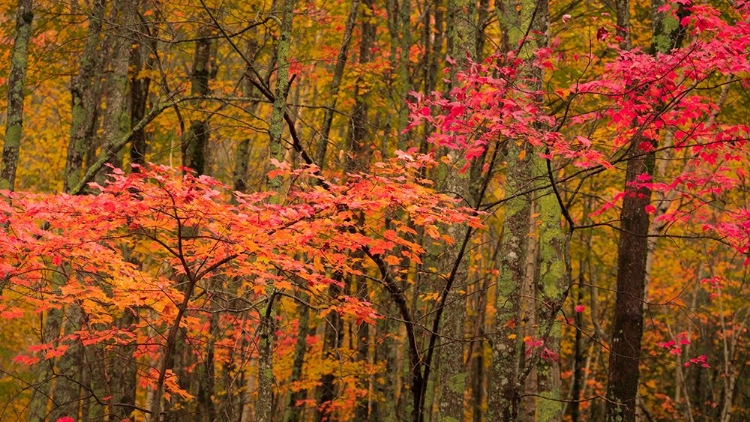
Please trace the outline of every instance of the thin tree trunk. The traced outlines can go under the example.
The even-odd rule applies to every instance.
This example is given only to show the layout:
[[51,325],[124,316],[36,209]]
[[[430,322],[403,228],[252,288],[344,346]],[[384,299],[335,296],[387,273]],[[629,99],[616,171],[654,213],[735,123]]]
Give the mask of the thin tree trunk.
[[[560,421],[562,417],[562,401],[559,357],[562,328],[557,316],[567,293],[568,281],[567,265],[569,236],[564,230],[562,224],[562,212],[558,190],[555,186],[554,173],[551,162],[534,153],[530,158],[535,180],[539,187],[552,186],[539,190],[538,204],[539,208],[539,246],[538,277],[535,290],[538,295],[536,312],[539,326],[536,336],[543,341],[541,355],[536,362],[531,362],[537,369],[537,382],[535,420],[541,422],[551,422]],[[549,0],[538,0],[535,6],[531,31],[534,35],[527,42],[536,49],[547,48],[549,36]],[[531,87],[537,92],[542,92],[543,77],[541,67],[533,68],[535,84]],[[535,100],[540,106],[544,101],[543,95],[537,94]]]
[[352,0],[351,7],[347,19],[341,46],[338,51],[331,83],[329,90],[330,102],[325,111],[323,125],[320,134],[320,138],[316,156],[316,163],[321,169],[325,167],[325,158],[329,142],[329,137],[338,97],[339,90],[347,59],[347,54],[361,1],[359,0]]
[[8,78],[8,96],[6,128],[2,157],[2,170],[0,174],[0,189],[14,190],[15,186],[16,171],[19,157],[19,151],[22,137],[26,71],[28,64],[28,48],[31,36],[31,29],[33,18],[33,0],[18,0],[18,5],[16,17],[16,30],[14,43],[11,56],[10,72]]
[[[86,42],[78,76],[73,81],[71,89],[72,99],[72,116],[71,137],[68,149],[64,185],[64,191],[67,192],[80,181],[84,153],[92,140],[93,130],[98,108],[98,75],[101,70],[98,51],[104,11],[104,0],[94,3],[89,23],[88,38]],[[72,343],[63,356],[55,361],[45,362],[37,378],[41,384],[32,396],[30,404],[29,421],[54,420],[63,416],[78,417],[79,385],[80,370],[83,357],[80,343]],[[59,337],[61,326],[68,333],[75,331],[82,321],[81,310],[72,305],[64,311],[51,310],[47,314],[44,331],[44,342],[52,342]],[[55,404],[48,415],[47,408],[50,397]],[[60,287],[59,281],[53,280],[53,291],[58,291]],[[58,375],[52,387],[47,384],[53,377],[53,373]],[[69,320],[63,325],[66,312]]]
[[[53,373],[54,360],[45,360],[41,364],[35,376],[33,392],[29,404],[28,422],[43,422],[47,420],[48,414],[48,404],[50,396],[51,384]],[[51,343],[59,336],[61,325],[63,318],[63,310],[59,309],[52,309],[46,313],[47,320],[41,320],[42,331],[41,338],[41,343]]]
[[[182,143],[182,165],[193,170],[200,175],[206,171],[206,148],[209,137],[208,116],[199,116],[191,120],[189,129]],[[202,97],[210,94],[209,82],[211,78],[211,63],[212,41],[210,37],[213,31],[207,26],[201,26],[198,30],[193,59],[193,65],[191,73],[191,95]]]
[[[233,178],[234,181],[233,186],[235,191],[242,192],[246,192],[248,188],[247,182],[248,174],[248,168],[251,151],[251,142],[250,138],[245,138],[240,141],[237,147],[235,155],[235,164]],[[245,49],[245,59],[249,61],[245,67],[245,74],[242,83],[242,91],[244,96],[251,97],[257,92],[256,89],[249,79],[253,69],[253,65],[259,49],[259,44],[254,36],[251,36],[247,42]],[[248,113],[254,113],[259,103],[258,101],[252,101],[247,108]],[[270,75],[270,68],[268,72]]]
[[[438,406],[438,420],[450,421],[463,419],[463,409],[464,393],[467,388],[466,381],[468,377],[467,370],[464,364],[464,346],[466,310],[466,298],[464,293],[468,285],[468,264],[469,258],[459,255],[459,248],[451,247],[446,252],[442,266],[449,269],[457,266],[451,291],[447,292],[446,308],[443,315],[440,346],[440,362],[438,376],[440,383]],[[468,64],[467,56],[472,58],[476,57],[475,45],[474,2],[461,0],[449,0],[448,5],[448,25],[447,30],[451,48],[448,54],[456,58],[456,66],[451,72],[451,79],[454,85],[456,73]],[[461,178],[456,168],[461,166],[461,161],[453,163],[454,168],[448,170],[446,177],[446,190],[460,198],[466,198],[470,203],[461,205],[475,206],[480,198],[476,198],[476,190],[472,185],[481,183],[480,174],[471,171],[469,178]],[[459,243],[465,238],[468,228],[451,225],[448,234]]]
[[[149,76],[139,77],[141,71],[149,71],[155,68],[157,44],[156,39],[158,29],[154,23],[147,21],[145,17],[140,17],[141,21],[136,24],[133,32],[137,41],[131,51],[130,61],[133,71],[130,82],[131,101],[131,109],[130,126],[134,126],[145,117],[151,80]],[[147,141],[144,128],[133,132],[131,141],[130,160],[132,164],[142,165],[146,164]],[[140,0],[140,5],[146,4],[144,0]]]
[[[650,188],[630,186],[643,174],[653,176],[655,168],[655,152],[643,152],[639,146],[643,139],[638,135],[631,142],[626,170],[625,191],[620,219],[621,224],[617,266],[617,283],[607,386],[607,398],[606,412],[608,422],[634,422],[636,414],[641,344],[643,329],[643,306],[647,275],[648,239],[650,218],[644,207],[650,203],[652,192]],[[663,52],[680,45],[684,35],[679,25],[666,25],[664,20],[673,18],[664,15],[663,20],[655,19],[652,48],[652,53]],[[629,0],[616,0],[618,35],[623,38],[619,46],[625,50],[631,49]],[[657,10],[663,2],[658,0],[651,6]],[[678,16],[685,11],[682,6],[678,6]]]
[[[58,359],[55,370],[55,382],[52,392],[53,407],[49,415],[50,420],[55,421],[59,418],[66,416],[77,418],[81,404],[80,395],[80,378],[83,359],[83,346],[80,341],[71,340],[65,354]],[[65,316],[64,331],[66,335],[79,330],[83,323],[83,314],[79,306],[71,304],[64,310]]]
[[[292,376],[290,380],[290,384],[301,380],[303,375],[304,358],[307,350],[307,336],[309,332],[309,307],[304,304],[298,304],[299,311],[298,336],[295,346],[294,358],[292,372]],[[302,389],[297,391],[293,391],[290,395],[288,406],[286,422],[301,422],[303,408],[297,405],[298,401],[303,400],[307,394],[307,389]],[[305,295],[300,298],[305,301]]]
[[635,188],[629,185],[637,180],[638,175],[653,173],[653,154],[644,154],[637,146],[639,140],[634,138],[626,171],[626,192],[622,205],[620,238],[618,249],[616,302],[609,362],[607,417],[609,422],[631,422],[635,420],[636,397],[638,388],[641,340],[643,329],[643,301],[648,243],[649,216],[644,207],[650,203],[651,190],[645,187]]
[[[520,302],[519,291],[526,277],[527,243],[526,238],[530,232],[531,202],[531,195],[518,195],[530,187],[532,182],[532,169],[529,160],[534,153],[528,141],[521,143],[509,138],[506,158],[507,162],[505,196],[511,199],[507,202],[504,210],[505,214],[501,239],[501,265],[497,288],[495,327],[495,334],[491,337],[493,354],[488,402],[488,420],[511,421],[517,418],[520,391],[518,367],[521,344],[517,328],[519,324],[518,317]],[[507,51],[514,51],[532,23],[532,16],[536,1],[530,0],[508,0],[499,2],[497,12],[503,31],[503,48]]]
[[[289,82],[289,58],[291,43],[295,0],[283,0],[281,6],[281,17],[279,21],[280,26],[276,51],[276,57],[278,65],[276,75],[276,86],[269,131],[270,140],[269,147],[269,158],[283,162],[285,154],[282,139],[284,128],[284,115],[287,109],[286,104]],[[281,178],[277,177],[268,181],[268,188],[278,190],[281,186]]]
[[196,406],[197,414],[194,420],[197,422],[212,422],[216,420],[216,407],[214,402],[215,386],[215,343],[219,336],[219,313],[215,309],[211,314],[209,324],[209,339],[206,346],[206,350],[201,362],[199,362],[196,375],[198,383],[198,392],[196,396]]

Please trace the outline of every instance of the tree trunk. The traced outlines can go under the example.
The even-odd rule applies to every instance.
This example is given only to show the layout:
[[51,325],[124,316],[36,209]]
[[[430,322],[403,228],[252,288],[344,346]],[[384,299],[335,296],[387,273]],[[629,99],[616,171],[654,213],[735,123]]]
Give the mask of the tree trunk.
[[[529,364],[535,366],[537,382],[535,420],[541,422],[561,421],[562,415],[562,401],[559,357],[562,328],[557,318],[567,292],[568,282],[567,264],[569,236],[562,227],[562,212],[558,190],[555,186],[554,171],[551,163],[535,152],[530,158],[536,184],[542,189],[538,190],[539,226],[539,254],[536,285],[537,298],[536,307],[538,327],[536,337],[542,339],[543,343],[539,358]],[[532,26],[532,38],[526,42],[536,50],[547,47],[549,36],[549,0],[538,0],[536,4]],[[543,90],[543,77],[541,68],[533,67],[535,84],[531,88],[539,93]],[[535,102],[541,106],[545,103],[542,94],[536,94]]]
[[93,140],[100,107],[99,100],[101,85],[102,60],[100,56],[101,36],[106,0],[96,0],[90,15],[88,33],[83,54],[80,61],[80,67],[78,75],[73,78],[71,85],[72,106],[71,111],[71,133],[67,153],[65,170],[64,191],[69,192],[78,185],[83,176],[82,171],[83,159]]
[[[115,0],[113,4],[112,19],[118,29],[107,37],[112,46],[110,68],[104,89],[106,97],[106,106],[103,118],[102,135],[102,152],[113,155],[111,162],[113,166],[118,168],[122,166],[122,158],[121,149],[116,144],[130,130],[130,99],[128,74],[134,24],[136,8],[125,0]],[[109,168],[105,167],[100,170],[96,181],[101,184],[106,183],[106,176],[109,172]]]
[[644,208],[649,204],[652,190],[642,187],[637,189],[627,185],[637,180],[638,175],[649,174],[653,171],[653,154],[646,154],[637,147],[640,139],[633,139],[626,171],[626,193],[622,204],[620,239],[618,246],[616,302],[609,362],[609,371],[607,389],[607,420],[611,422],[633,422],[635,418],[636,398],[638,387],[641,339],[643,328],[643,299],[646,270],[647,240],[649,217]]
[[[309,331],[309,306],[298,303],[297,306],[299,311],[298,336],[295,344],[294,359],[290,384],[301,380],[303,375],[304,358],[307,350],[307,338]],[[303,389],[291,392],[289,401],[286,421],[291,422],[300,422],[302,415],[302,407],[297,405],[297,401],[305,399],[308,390]],[[302,296],[301,299],[306,300],[307,296]]]
[[[81,60],[79,74],[73,80],[71,89],[72,99],[72,117],[71,136],[66,163],[64,191],[69,192],[71,188],[77,185],[81,177],[83,157],[88,145],[92,142],[93,130],[97,118],[99,87],[98,76],[100,72],[99,47],[105,1],[101,0],[94,3],[89,24],[88,35]],[[37,376],[40,385],[33,395],[30,403],[29,421],[54,420],[62,416],[78,417],[79,385],[81,373],[77,369],[82,367],[82,356],[80,343],[70,345],[65,354],[55,361],[45,362]],[[44,331],[44,341],[49,343],[60,337],[61,326],[68,333],[78,330],[76,325],[82,322],[81,312],[73,303],[66,311],[50,310],[47,314]],[[55,378],[54,386],[44,385],[53,379],[53,373],[61,375]],[[53,408],[48,415],[47,408],[50,397],[53,402]],[[59,282],[53,280],[53,291],[59,291]],[[69,320],[63,324],[66,312]]]
[[[83,358],[83,346],[80,341],[71,340],[65,354],[58,359],[55,370],[55,382],[52,392],[53,407],[49,415],[50,420],[55,421],[59,418],[66,416],[77,418],[80,407],[80,381]],[[64,331],[65,335],[71,334],[82,327],[84,317],[80,307],[75,304],[70,304],[64,311],[65,316]]]
[[[464,393],[467,388],[466,382],[468,375],[464,360],[466,305],[465,291],[468,285],[468,257],[461,254],[458,247],[449,247],[444,255],[445,258],[441,267],[446,269],[449,274],[455,269],[452,286],[445,293],[447,297],[441,329],[440,352],[440,361],[438,375],[440,386],[438,405],[438,421],[463,421],[463,409]],[[468,64],[467,56],[473,59],[476,55],[475,47],[474,2],[461,0],[449,0],[448,5],[448,23],[447,30],[451,48],[448,54],[456,59],[456,65],[450,72],[452,84],[456,84],[455,77],[458,70],[463,70]],[[445,182],[447,192],[469,201],[462,206],[475,206],[479,199],[472,185],[481,184],[480,175],[472,171],[469,178],[459,176],[458,170],[462,165],[462,160],[453,162],[453,168],[448,169]],[[449,235],[459,244],[465,240],[468,228],[456,226],[449,227]]]
[[[200,176],[206,172],[206,148],[209,137],[208,116],[196,116],[191,122],[182,144],[182,165],[193,170]],[[191,96],[204,97],[210,94],[209,82],[211,78],[211,64],[212,41],[211,36],[213,32],[209,26],[201,26],[198,30],[193,59],[193,64],[191,74]]]
[[[626,170],[625,191],[620,218],[621,223],[617,267],[617,283],[607,385],[607,398],[606,412],[608,422],[633,422],[636,418],[640,357],[643,325],[645,285],[648,271],[647,262],[649,247],[648,239],[650,218],[644,207],[650,204],[652,192],[650,188],[630,186],[641,175],[653,176],[655,167],[655,152],[644,152],[638,145],[645,140],[636,135],[631,141]],[[674,17],[654,13],[654,24],[652,42],[652,53],[665,52],[680,45],[684,35],[680,25],[675,22],[666,25],[667,20]],[[629,0],[616,0],[618,34],[622,38],[621,49],[631,49]],[[652,3],[652,9],[656,12],[663,3],[657,0]],[[678,5],[677,16],[684,16],[685,9]]]
[[361,1],[359,0],[352,0],[351,7],[347,19],[341,46],[338,51],[331,83],[329,90],[330,102],[325,111],[315,163],[322,169],[325,167],[325,158],[329,142],[329,137],[338,97],[339,90],[347,59],[347,54]]
[[[506,202],[501,244],[501,266],[497,286],[497,292],[495,324],[495,334],[491,336],[493,353],[488,402],[488,420],[503,420],[508,421],[517,419],[518,405],[520,399],[519,358],[522,345],[521,340],[518,336],[520,299],[519,291],[526,277],[526,267],[528,248],[527,237],[530,233],[531,213],[531,195],[522,193],[532,187],[532,167],[529,161],[534,152],[529,143],[522,140],[509,139],[506,158],[507,162],[505,196],[512,199]],[[506,52],[515,51],[532,23],[532,15],[537,2],[530,0],[507,0],[499,3],[497,11],[499,20],[503,29],[503,47]],[[521,55],[529,55],[528,48]]]
[[[152,71],[155,67],[155,62],[157,46],[156,38],[158,30],[155,24],[148,21],[146,17],[141,17],[139,22],[135,23],[133,33],[137,41],[131,51],[130,58],[130,65],[133,69],[130,82],[131,104],[131,111],[130,124],[132,128],[145,117],[151,80],[150,76],[139,76],[142,71]],[[130,160],[132,164],[142,165],[146,163],[147,140],[144,128],[133,132],[131,141]],[[140,0],[140,6],[146,3]]]
[[[293,21],[293,15],[295,0],[283,0],[281,6],[281,17],[279,21],[280,25],[276,50],[276,57],[278,64],[276,75],[276,87],[270,122],[269,134],[270,138],[269,149],[269,158],[274,159],[280,162],[284,162],[284,147],[282,144],[282,137],[284,129],[284,115],[286,111],[286,97],[288,92],[289,82],[289,58],[291,43]],[[268,187],[275,190],[281,188],[281,178],[277,177],[268,181]]]
[[31,29],[33,18],[33,0],[18,0],[18,7],[16,17],[16,30],[14,43],[11,55],[10,72],[8,78],[8,96],[6,129],[3,148],[2,167],[0,174],[0,189],[14,190],[19,151],[22,137],[25,90],[25,81],[28,62],[28,48],[31,36]]

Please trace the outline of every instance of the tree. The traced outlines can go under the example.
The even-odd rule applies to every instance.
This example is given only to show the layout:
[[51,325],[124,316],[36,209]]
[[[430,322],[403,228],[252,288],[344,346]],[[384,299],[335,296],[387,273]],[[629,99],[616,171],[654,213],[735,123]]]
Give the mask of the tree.
[[[16,165],[15,192],[3,191],[0,207],[0,318],[0,403],[0,419],[153,420],[433,420],[437,419],[604,420],[617,407],[641,419],[709,421],[747,418],[742,369],[747,351],[746,259],[747,253],[747,144],[748,6],[740,2],[636,1],[615,3],[597,2],[337,2],[141,2],[125,12],[121,2],[67,3],[34,1],[34,31],[29,40],[22,141]],[[630,237],[645,257],[645,287],[615,284],[631,261],[617,243]],[[635,315],[645,315],[637,349],[615,338],[628,300]],[[1,87],[10,84],[11,42],[0,45],[8,66],[0,69]],[[8,41],[17,35],[11,21],[0,29]],[[634,236],[633,222],[650,221],[648,230]],[[18,5],[7,1],[3,10],[15,14]]]
[[19,0],[16,21],[16,34],[13,47],[10,76],[8,80],[8,105],[3,154],[2,172],[0,174],[0,187],[10,190],[14,190],[19,150],[22,137],[24,102],[26,86],[25,82],[28,63],[28,46],[30,42],[33,16],[33,0]]

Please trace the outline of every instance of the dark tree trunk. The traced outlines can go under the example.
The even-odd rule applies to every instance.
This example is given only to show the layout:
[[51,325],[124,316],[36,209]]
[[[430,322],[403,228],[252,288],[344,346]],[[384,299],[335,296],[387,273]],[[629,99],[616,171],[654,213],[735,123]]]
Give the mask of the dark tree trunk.
[[[636,415],[641,343],[643,331],[644,296],[647,273],[648,239],[650,218],[645,208],[651,201],[651,188],[630,186],[641,175],[653,176],[655,165],[655,153],[643,151],[638,145],[648,140],[636,135],[631,141],[626,171],[625,192],[620,218],[621,222],[618,250],[616,297],[608,373],[606,414],[608,422],[634,422]],[[684,35],[680,25],[676,21],[671,25],[663,25],[664,19],[675,19],[670,16],[655,12],[652,47],[652,53],[663,52],[680,45]],[[630,29],[629,0],[616,0],[618,35],[622,37],[621,48],[627,49],[631,48]],[[677,15],[682,18],[686,12],[682,6],[678,6]],[[651,4],[655,11],[663,4],[658,0]],[[666,28],[674,28],[669,32],[665,32]]]
[[[130,83],[131,101],[131,115],[130,122],[132,128],[145,117],[151,80],[150,76],[139,77],[140,72],[154,69],[157,45],[156,39],[157,33],[157,27],[151,22],[147,21],[145,17],[140,17],[135,33],[137,42],[131,51],[130,64],[133,69]],[[130,160],[132,164],[144,165],[146,161],[147,141],[144,128],[133,132],[131,139]]]
[[[202,26],[198,31],[197,38],[195,45],[191,75],[191,94],[200,97],[208,96],[210,92],[209,83],[211,72],[212,32],[208,26]],[[182,144],[182,165],[193,170],[200,175],[206,171],[206,147],[209,137],[209,130],[207,117],[202,117],[191,120],[189,129]]]
[[653,154],[646,154],[636,146],[640,140],[634,138],[626,171],[626,193],[622,204],[620,238],[618,249],[616,301],[610,352],[607,396],[607,417],[609,422],[631,422],[635,420],[636,399],[638,387],[641,341],[643,329],[643,302],[646,271],[647,244],[649,224],[649,216],[645,209],[651,198],[651,190],[643,187],[635,188],[629,185],[636,180],[639,175],[652,173],[654,161]]

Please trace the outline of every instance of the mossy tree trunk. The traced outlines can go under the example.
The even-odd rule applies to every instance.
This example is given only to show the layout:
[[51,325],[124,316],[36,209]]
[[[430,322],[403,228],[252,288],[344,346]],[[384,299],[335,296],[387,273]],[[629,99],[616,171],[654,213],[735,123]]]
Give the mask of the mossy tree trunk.
[[11,54],[11,66],[8,78],[8,98],[6,127],[2,157],[2,170],[0,174],[0,189],[14,190],[17,167],[22,136],[26,73],[28,65],[28,49],[31,35],[33,16],[33,0],[19,0],[16,16],[16,28],[14,44]]

